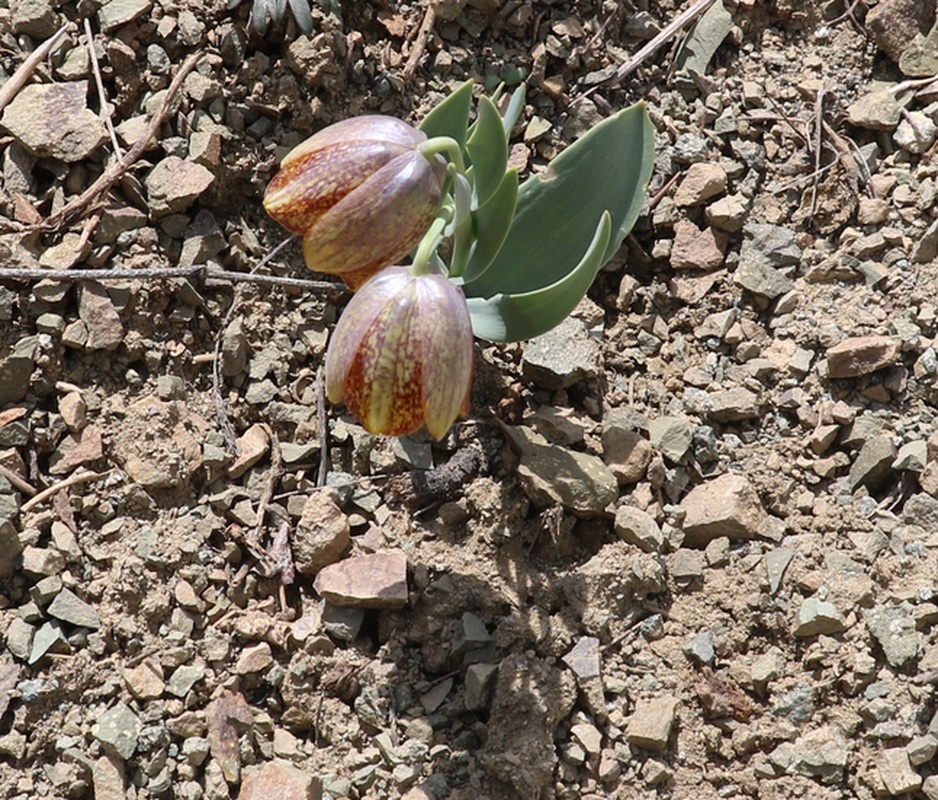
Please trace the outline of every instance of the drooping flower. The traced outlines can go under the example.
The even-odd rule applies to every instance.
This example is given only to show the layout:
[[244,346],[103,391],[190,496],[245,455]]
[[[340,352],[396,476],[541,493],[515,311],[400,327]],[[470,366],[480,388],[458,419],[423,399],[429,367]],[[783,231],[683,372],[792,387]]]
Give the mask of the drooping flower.
[[326,390],[331,403],[343,402],[369,432],[399,436],[414,432],[425,424],[429,433],[437,439],[444,437],[460,413],[467,411],[473,359],[473,334],[468,308],[461,289],[439,274],[413,274],[409,267],[388,267],[364,284],[348,304],[332,335],[326,358]]
[[427,135],[397,118],[375,115],[351,118],[325,128],[294,148],[281,162],[281,168],[268,185],[264,200],[265,210],[289,231],[303,235],[303,257],[311,270],[340,275],[354,290],[381,268],[399,262],[418,243],[434,219],[440,203],[446,171],[445,161],[438,155],[425,156],[418,148]]

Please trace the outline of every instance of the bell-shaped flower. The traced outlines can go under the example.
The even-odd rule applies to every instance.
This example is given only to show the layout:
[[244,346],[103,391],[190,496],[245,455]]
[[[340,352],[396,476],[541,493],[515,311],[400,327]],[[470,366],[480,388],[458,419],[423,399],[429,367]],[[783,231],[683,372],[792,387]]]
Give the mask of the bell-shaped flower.
[[461,289],[440,274],[413,274],[409,267],[388,267],[365,283],[348,304],[333,333],[326,357],[326,392],[332,403],[343,402],[369,432],[399,436],[413,432],[425,424],[429,433],[438,440],[446,434],[459,414],[467,412],[473,360],[473,334],[468,308]]
[[429,227],[439,207],[447,168],[444,159],[437,155],[426,156],[417,149],[427,135],[397,118],[372,115],[348,119],[321,130],[288,153],[264,194],[264,207],[273,218],[291,232],[303,235],[303,255],[308,266],[315,271],[340,275],[353,290],[359,287],[376,271],[398,262],[415,247]]

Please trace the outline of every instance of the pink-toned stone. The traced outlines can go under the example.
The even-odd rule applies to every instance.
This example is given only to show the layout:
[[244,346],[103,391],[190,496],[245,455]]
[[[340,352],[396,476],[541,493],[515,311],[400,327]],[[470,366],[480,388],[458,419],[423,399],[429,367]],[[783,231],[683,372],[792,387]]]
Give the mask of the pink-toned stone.
[[715,479],[699,485],[690,492],[680,504],[686,515],[682,527],[685,534],[685,543],[691,546],[705,545],[712,539],[725,536],[733,540],[754,538],[767,515],[756,492],[748,478],[742,475],[727,473]]
[[887,336],[864,336],[848,338],[827,350],[829,376],[836,379],[863,376],[895,364],[899,354],[900,342],[898,338]]
[[727,242],[726,235],[709,227],[701,230],[693,222],[680,221],[675,224],[674,231],[675,235],[672,246],[670,257],[671,266],[678,269],[714,270],[722,265]]
[[270,444],[270,439],[266,429],[263,424],[256,424],[248,428],[242,436],[236,440],[238,456],[228,469],[228,476],[234,478],[239,477],[255,464],[266,454]]
[[292,539],[292,546],[295,566],[301,574],[314,574],[324,567],[337,561],[345,554],[350,545],[350,527],[347,517],[331,498],[324,492],[314,492],[309,495]]
[[275,759],[258,767],[247,770],[237,800],[301,800],[320,800],[322,794],[321,781],[318,777],[281,759]]
[[677,206],[691,206],[698,205],[713,197],[726,191],[727,177],[725,170],[719,164],[703,163],[695,163],[689,167],[675,193],[674,201]]
[[92,463],[104,457],[103,443],[101,430],[95,426],[88,426],[79,432],[69,434],[65,437],[51,457],[49,470],[52,475],[64,475],[69,473],[79,466]]
[[124,334],[124,329],[119,316],[105,288],[97,282],[83,282],[79,297],[78,313],[87,330],[87,338],[85,346],[90,349],[114,350],[121,344]]
[[379,552],[350,558],[323,568],[316,577],[314,587],[319,594],[336,605],[350,607],[377,608],[399,608],[406,604],[408,599],[407,582],[407,562],[405,553],[396,550]]

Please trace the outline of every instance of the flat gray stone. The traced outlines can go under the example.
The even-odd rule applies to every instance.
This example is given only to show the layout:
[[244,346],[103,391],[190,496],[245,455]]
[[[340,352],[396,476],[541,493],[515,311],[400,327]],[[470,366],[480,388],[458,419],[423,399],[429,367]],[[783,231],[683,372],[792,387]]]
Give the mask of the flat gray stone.
[[92,735],[106,751],[126,760],[130,758],[135,752],[142,727],[141,721],[125,703],[118,701],[114,707],[103,713],[92,727]]
[[715,658],[715,637],[713,631],[708,630],[700,633],[693,637],[683,648],[684,654],[689,658],[701,664],[709,665],[712,664]]
[[794,555],[794,551],[792,548],[781,547],[768,551],[764,558],[770,591],[771,594],[775,594],[779,589],[786,570]]
[[774,267],[754,260],[745,260],[741,257],[740,262],[734,275],[734,281],[744,289],[758,295],[771,299],[781,296],[792,290],[794,286],[793,282]]
[[668,416],[662,416],[650,421],[649,426],[649,433],[651,444],[656,448],[667,458],[673,462],[677,463],[684,457],[693,439],[694,427],[690,421],[682,417]]
[[70,624],[95,630],[100,628],[101,622],[99,613],[89,604],[81,599],[67,588],[63,588],[53,600],[47,609],[49,615]]
[[39,338],[35,334],[21,338],[13,347],[11,351],[0,360],[0,405],[17,402],[26,396],[29,386],[29,380],[32,373],[39,350]]
[[98,11],[98,19],[101,29],[107,32],[130,22],[148,12],[152,6],[151,0],[108,0]]
[[0,476],[0,578],[10,577],[19,561],[23,548],[18,536],[16,521],[20,506],[20,497],[5,477]]
[[593,455],[538,441],[532,436],[525,437],[526,432],[514,427],[519,441],[523,439],[522,454],[517,473],[525,492],[534,504],[541,508],[560,503],[568,511],[586,514],[602,514],[618,495],[618,483],[614,475],[601,459]]
[[494,664],[479,663],[470,665],[466,668],[464,702],[466,709],[472,711],[485,709],[490,705],[492,692],[498,671],[498,666]]
[[843,632],[846,627],[843,615],[833,603],[812,597],[804,600],[799,609],[793,630],[793,635],[800,637],[806,637],[824,634],[828,635]]
[[582,321],[573,317],[567,317],[562,323],[546,333],[525,343],[522,360],[522,370],[525,378],[538,386],[552,390],[565,389],[585,379],[596,378],[601,375],[601,355],[598,341],[588,333]]
[[37,663],[54,647],[59,643],[66,641],[65,633],[60,623],[56,620],[49,620],[39,627],[32,639],[32,645],[28,660],[29,665]]
[[875,491],[883,486],[892,473],[892,465],[896,457],[896,449],[891,437],[883,435],[871,438],[866,441],[851,466],[848,477],[848,486],[852,492],[862,486],[866,487],[871,491]]
[[921,647],[921,637],[917,630],[912,606],[907,601],[898,605],[886,604],[877,605],[863,612],[863,616],[870,633],[882,648],[887,660],[891,666],[898,668],[917,658]]

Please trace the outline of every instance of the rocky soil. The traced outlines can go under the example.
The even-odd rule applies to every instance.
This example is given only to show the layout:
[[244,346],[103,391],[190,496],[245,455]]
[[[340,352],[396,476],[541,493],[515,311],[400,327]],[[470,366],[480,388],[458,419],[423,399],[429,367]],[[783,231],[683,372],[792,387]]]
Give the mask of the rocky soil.
[[[422,39],[425,5],[387,0],[313,4],[309,36],[288,16],[261,35],[249,27],[251,3],[118,0],[57,3],[0,1],[0,81],[64,24],[67,30],[23,87],[7,94],[0,122],[0,254],[0,312],[0,796],[14,800],[296,798],[643,798],[938,798],[938,651],[937,212],[938,37],[934,1],[716,3],[688,38],[677,36],[622,80],[616,70],[683,10],[672,2],[445,0]],[[444,441],[375,438],[320,398],[317,373],[345,291],[310,283],[295,242],[268,258],[286,234],[264,217],[259,198],[285,150],[329,122],[368,111],[417,121],[434,102],[469,78],[483,91],[528,80],[527,106],[513,140],[512,161],[530,174],[605,115],[643,98],[657,127],[657,160],[646,212],[575,314],[556,330],[522,346],[479,346],[471,412]],[[68,206],[137,143],[141,158],[101,196]],[[170,277],[76,278],[90,269],[189,270]],[[291,285],[233,281],[218,270],[302,279]],[[166,111],[149,145],[146,126]],[[195,64],[176,94],[172,78]]]

